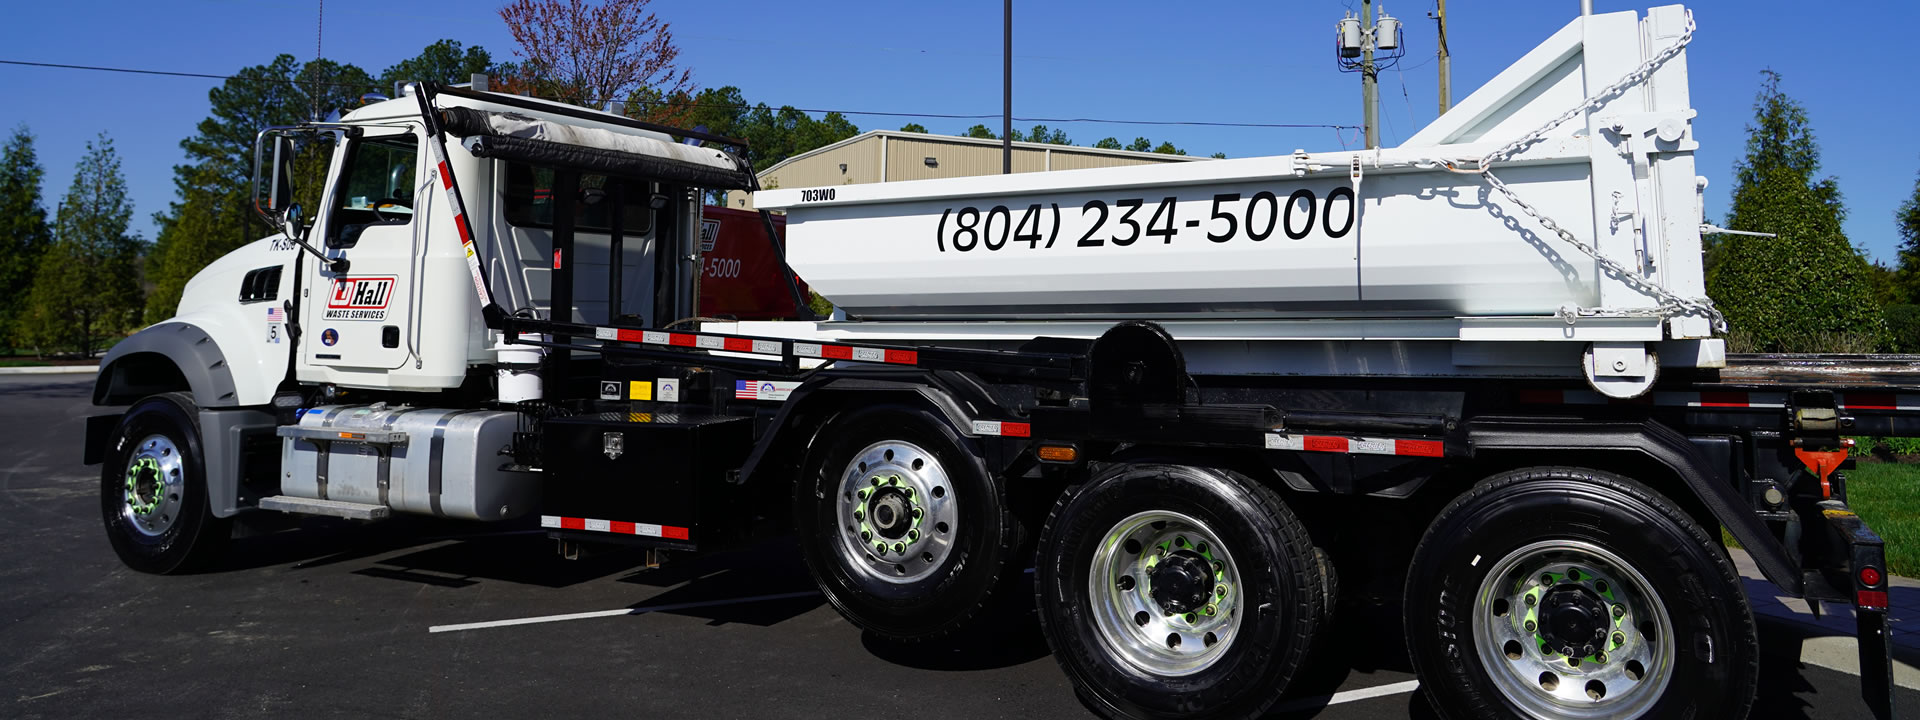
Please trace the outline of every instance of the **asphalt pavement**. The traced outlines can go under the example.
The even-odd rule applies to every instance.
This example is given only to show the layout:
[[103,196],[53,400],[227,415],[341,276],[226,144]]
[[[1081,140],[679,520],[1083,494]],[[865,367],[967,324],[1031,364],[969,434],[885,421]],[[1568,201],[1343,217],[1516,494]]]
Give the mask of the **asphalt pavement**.
[[[597,716],[720,718],[1089,718],[1047,650],[1029,614],[962,641],[905,647],[866,636],[840,619],[814,590],[791,542],[777,541],[721,555],[673,557],[661,568],[647,569],[638,553],[618,552],[565,561],[536,527],[403,518],[371,526],[315,519],[252,530],[216,569],[191,576],[155,577],[128,571],[115,559],[100,528],[97,468],[78,463],[91,376],[25,375],[0,379],[0,717],[526,717]],[[1430,718],[1391,623],[1353,622],[1342,632],[1341,653],[1312,670],[1275,716],[1289,718]],[[1769,623],[1761,635],[1767,649],[1756,718],[1854,718],[1866,716],[1854,676],[1798,662],[1799,635]],[[1901,707],[1920,710],[1920,692],[1900,690]],[[1392,609],[1362,608],[1348,615],[1391,618]]]

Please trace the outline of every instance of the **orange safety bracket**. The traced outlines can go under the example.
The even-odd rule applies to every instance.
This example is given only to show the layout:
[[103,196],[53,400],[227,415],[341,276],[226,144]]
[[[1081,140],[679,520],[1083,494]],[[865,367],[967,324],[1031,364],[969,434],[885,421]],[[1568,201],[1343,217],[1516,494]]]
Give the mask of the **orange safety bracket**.
[[[1821,484],[1823,499],[1830,499],[1832,493],[1830,477],[1848,457],[1849,449],[1845,447],[1838,450],[1829,450],[1817,451],[1795,446],[1794,453],[1798,459],[1819,478]],[[1852,440],[1848,439],[1842,441],[1847,447],[1853,444]]]

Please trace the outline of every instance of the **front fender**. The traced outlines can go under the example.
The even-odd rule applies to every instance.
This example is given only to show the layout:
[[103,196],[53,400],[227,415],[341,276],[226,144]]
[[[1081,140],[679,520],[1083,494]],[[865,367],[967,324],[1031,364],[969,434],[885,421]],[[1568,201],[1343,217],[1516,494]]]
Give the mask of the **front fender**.
[[272,394],[270,386],[265,392],[244,393],[236,385],[232,369],[220,345],[207,330],[191,322],[169,320],[142,330],[114,345],[102,360],[93,395],[95,405],[124,405],[156,393],[186,390],[191,392],[197,405],[202,408],[265,404]]

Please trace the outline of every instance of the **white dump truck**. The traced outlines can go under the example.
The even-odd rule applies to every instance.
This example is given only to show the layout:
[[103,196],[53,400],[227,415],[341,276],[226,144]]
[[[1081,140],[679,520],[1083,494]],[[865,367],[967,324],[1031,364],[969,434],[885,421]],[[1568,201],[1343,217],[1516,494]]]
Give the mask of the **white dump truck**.
[[[282,231],[214,262],[188,285],[177,315],[117,344],[103,362],[94,402],[127,407],[89,422],[86,462],[101,464],[104,529],[127,566],[162,574],[215,561],[237,515],[272,511],[378,520],[400,512],[494,522],[535,515],[565,553],[592,542],[700,552],[774,532],[796,534],[823,594],[853,625],[889,639],[924,640],[963,631],[990,616],[1032,566],[1041,621],[1055,656],[1093,709],[1112,717],[1256,717],[1274,705],[1343,612],[1398,613],[1423,689],[1446,715],[1479,718],[1734,718],[1748,714],[1758,673],[1755,619],[1718,531],[1730,532],[1783,594],[1849,606],[1858,615],[1864,694],[1878,713],[1891,713],[1883,543],[1847,506],[1844,435],[1920,435],[1920,373],[1910,359],[1728,356],[1701,275],[1702,205],[1685,63],[1693,19],[1676,6],[1577,18],[1400,147],[1167,165],[758,192],[777,278],[802,277],[841,309],[834,320],[812,317],[795,285],[787,322],[703,319],[703,191],[757,188],[741,142],[474,88],[419,86],[331,121],[262,130],[257,148],[259,210]],[[296,157],[331,163],[310,223],[293,203]],[[779,246],[767,210],[785,210],[787,243]]]

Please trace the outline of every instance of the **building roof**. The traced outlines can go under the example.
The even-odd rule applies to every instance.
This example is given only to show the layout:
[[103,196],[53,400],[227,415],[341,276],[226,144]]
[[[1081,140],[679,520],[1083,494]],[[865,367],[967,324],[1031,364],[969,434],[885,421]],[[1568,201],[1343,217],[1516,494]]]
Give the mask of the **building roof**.
[[[789,157],[756,174],[763,178],[789,164],[802,159],[829,152],[873,138],[891,138],[959,144],[971,144],[1000,148],[1003,144],[1002,140],[890,130],[872,130],[831,144]],[[1011,144],[1016,148],[1031,150],[1045,150],[1117,157],[1125,157],[1158,162],[1208,160],[1212,158],[1137,151],[1096,148],[1083,146],[1017,141]]]

